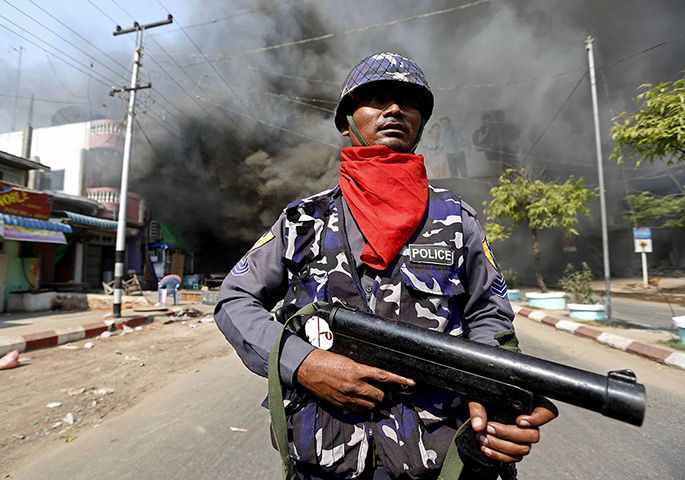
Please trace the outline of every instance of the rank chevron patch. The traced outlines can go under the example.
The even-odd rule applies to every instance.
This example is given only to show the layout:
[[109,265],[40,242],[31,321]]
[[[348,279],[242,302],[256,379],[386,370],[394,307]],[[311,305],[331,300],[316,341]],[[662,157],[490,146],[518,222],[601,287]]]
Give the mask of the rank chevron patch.
[[246,255],[235,265],[231,271],[232,276],[240,276],[244,275],[249,272],[248,256]]
[[505,280],[503,276],[499,275],[493,282],[491,286],[490,291],[495,295],[499,296],[503,298],[507,295],[507,286]]

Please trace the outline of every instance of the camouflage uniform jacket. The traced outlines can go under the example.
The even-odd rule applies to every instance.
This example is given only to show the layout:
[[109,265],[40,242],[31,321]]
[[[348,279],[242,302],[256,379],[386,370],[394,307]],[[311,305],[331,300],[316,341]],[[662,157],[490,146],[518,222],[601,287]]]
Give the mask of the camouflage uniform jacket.
[[[302,306],[316,300],[331,301],[341,299],[368,312],[456,335],[466,334],[472,339],[495,345],[494,333],[512,328],[513,313],[505,297],[506,288],[473,212],[468,206],[464,216],[460,199],[451,192],[430,187],[428,208],[421,226],[387,269],[381,272],[366,267],[358,260],[365,242],[337,188],[291,204],[279,221],[235,267],[224,283],[216,311],[217,323],[249,368],[264,376],[266,368],[257,357],[268,357],[269,338],[260,345],[250,336],[271,336],[271,328],[256,334],[238,323],[232,309],[240,304],[238,290],[251,291],[252,275],[263,279],[276,275],[261,274],[260,270],[269,270],[265,263],[280,253],[281,284],[262,287],[254,296],[267,308],[285,293],[284,302]],[[291,437],[291,455],[299,461],[317,465],[339,478],[355,478],[363,471],[373,436],[377,453],[396,477],[417,479],[435,475],[442,464],[448,447],[464,415],[459,396],[440,390],[421,390],[409,397],[389,395],[382,407],[367,413],[348,412],[319,401],[305,390],[294,386],[295,358],[303,359],[310,350],[299,343],[300,339],[292,336],[284,344],[281,373],[285,386],[285,402]],[[411,250],[427,246],[451,254],[451,262],[427,260]],[[278,251],[263,259],[256,253],[269,248]]]

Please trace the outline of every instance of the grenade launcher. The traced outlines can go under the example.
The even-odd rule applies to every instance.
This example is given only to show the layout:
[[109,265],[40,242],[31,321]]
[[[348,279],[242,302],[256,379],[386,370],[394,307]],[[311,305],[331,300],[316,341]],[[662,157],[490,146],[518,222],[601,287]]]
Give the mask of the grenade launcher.
[[[413,326],[409,324],[372,315],[339,303],[333,304],[319,303],[309,321],[314,321],[314,334],[311,328],[303,328],[301,318],[293,317],[287,327],[301,335],[308,329],[307,338],[316,346],[322,346],[314,336],[325,337],[328,349],[363,364],[377,367],[415,380],[418,388],[424,384],[456,392],[488,405],[488,417],[500,422],[512,424],[517,416],[531,413],[535,395],[541,395],[600,413],[605,416],[638,426],[642,424],[645,412],[646,396],[644,387],[631,370],[611,371],[605,376],[442,333]],[[276,319],[283,324],[295,313],[290,305],[276,311]],[[326,330],[320,319],[324,320],[331,329]]]

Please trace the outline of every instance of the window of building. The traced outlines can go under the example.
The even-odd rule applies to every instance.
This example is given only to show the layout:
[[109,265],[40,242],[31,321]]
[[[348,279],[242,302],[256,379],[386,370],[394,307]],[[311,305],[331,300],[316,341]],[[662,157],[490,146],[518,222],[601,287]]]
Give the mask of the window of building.
[[54,170],[48,171],[39,172],[38,179],[38,190],[47,190],[60,191],[64,189],[64,170]]

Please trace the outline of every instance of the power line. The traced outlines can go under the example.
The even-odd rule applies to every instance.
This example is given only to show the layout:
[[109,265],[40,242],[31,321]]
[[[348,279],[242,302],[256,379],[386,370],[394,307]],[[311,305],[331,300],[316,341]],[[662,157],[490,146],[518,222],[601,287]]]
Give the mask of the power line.
[[580,85],[583,80],[587,74],[587,72],[585,72],[578,81],[556,113],[552,118],[538,138],[535,141],[531,147],[521,160],[522,164],[524,162],[530,153],[535,147],[545,134],[551,125],[561,112],[567,104],[572,96]]
[[[58,56],[53,53],[48,51],[44,48],[4,25],[0,24],[0,28],[1,27],[5,29],[27,42],[35,46],[46,53],[51,55],[75,69],[91,78],[96,81],[109,88],[113,82],[97,72],[93,72],[102,77],[110,83],[103,82],[101,79],[95,78],[88,72],[84,71]],[[53,47],[49,44],[47,44],[56,50],[69,58],[71,58],[63,52],[55,47]],[[76,61],[77,64],[81,62]],[[83,65],[84,67],[88,68],[87,66]],[[0,14],[0,18],[3,18]]]
[[127,66],[121,63],[112,57],[89,40],[84,37],[76,31],[60,20],[52,14],[36,3],[32,0],[29,0],[31,3],[62,25],[98,51],[105,56],[118,65],[126,71],[128,68]]
[[335,81],[319,79],[308,78],[304,77],[291,75],[280,73],[265,69],[249,65],[248,64],[247,68],[253,70],[271,74],[277,76],[292,79],[300,80],[304,80],[308,82],[320,83],[331,84],[338,86],[342,84],[342,80],[340,81]]
[[[194,98],[167,72],[166,72],[169,77],[201,108],[207,115],[210,118],[218,125],[218,127],[228,134],[230,136],[235,139],[235,136],[225,127],[212,115]],[[115,0],[110,1],[130,17],[135,20],[133,16],[116,2]],[[150,39],[157,44],[163,51],[164,49],[159,43],[156,39],[152,38]],[[182,68],[181,69],[192,81],[192,77]],[[156,64],[158,64],[156,60],[151,56],[148,55],[151,60]],[[175,62],[175,60],[170,56],[171,60]],[[242,128],[236,123],[236,124],[242,131]],[[231,120],[235,122],[232,118]]]
[[[535,81],[563,76],[581,71],[588,71],[587,66],[575,69],[547,75],[541,75],[522,79],[503,82],[476,84],[464,84],[447,87],[433,87],[433,90],[444,91],[472,88],[482,88],[495,87],[526,83]],[[329,84],[340,85],[343,81],[336,81],[311,78],[280,73],[249,65],[246,68],[253,70],[262,72],[281,77],[297,80],[303,80],[309,82],[324,83]],[[669,40],[662,42],[639,51],[622,58],[615,60],[596,68],[601,69],[623,62],[660,47],[673,42],[685,36],[685,34],[681,34]]]
[[[209,62],[209,64],[212,69],[229,89],[236,99],[240,102],[250,115],[256,122],[256,118],[249,108],[237,94],[234,89],[232,85],[227,82],[223,76],[212,62]],[[207,56],[202,51],[197,44],[188,34],[181,24],[177,22],[177,23],[184,34],[199,53],[207,60]],[[168,11],[161,1],[162,0],[157,0],[157,3],[164,9]],[[266,131],[262,125],[258,123],[264,132],[268,134],[269,132]],[[234,122],[238,128],[242,129],[238,123]]]
[[164,163],[161,157],[158,153],[147,134],[140,123],[136,118],[135,121],[137,125],[139,130],[142,134],[160,163]]
[[433,88],[436,90],[448,91],[461,89],[474,88],[483,88],[503,86],[526,83],[535,81],[563,76],[581,71],[587,71],[588,67],[584,67],[554,74],[537,76],[524,79],[495,83],[483,84],[465,84],[448,87],[439,87]]
[[611,62],[596,68],[605,68],[625,61],[633,58],[649,51],[653,50],[662,46],[673,42],[681,38],[685,37],[685,32],[671,39],[657,44],[640,51],[617,60]]
[[80,96],[75,94],[69,89],[66,86],[59,75],[58,75],[52,62],[49,55],[47,53],[45,54],[51,69],[55,77],[65,91],[66,91],[71,95],[76,98],[88,98],[88,95],[84,96]]
[[[194,24],[188,25],[184,28],[189,29],[211,24],[215,24],[219,22],[245,15],[252,14],[273,9],[289,3],[293,3],[297,0],[288,0],[279,3],[258,8],[252,10],[248,10],[211,20]],[[180,31],[180,27],[179,29],[171,30],[158,34],[150,35],[150,37],[155,36],[155,37],[163,35],[170,33],[174,33]]]
[[[336,33],[331,33],[305,39],[283,43],[275,45],[254,49],[243,50],[226,55],[219,56],[211,61],[218,61],[229,60],[234,58],[266,52],[292,46],[301,45],[363,32],[379,28],[382,28],[419,19],[427,18],[452,12],[468,8],[495,1],[496,0],[478,0],[471,3],[436,11],[412,16],[387,22],[372,25],[348,30]],[[203,64],[207,62],[195,62],[182,66],[186,67]]]
[[[68,40],[58,33],[49,28],[40,22],[13,5],[6,0],[2,0],[7,4],[46,30],[59,38],[76,49],[83,54],[92,59],[92,55],[82,49],[73,43]],[[103,63],[102,65],[116,76],[120,76],[120,73],[115,71],[105,64]],[[1,17],[8,21],[10,21],[4,17]],[[15,24],[15,26],[19,26]]]
[[[285,128],[260,119],[254,118],[258,122],[263,124],[280,130],[311,141],[317,143],[338,149],[341,148],[337,145],[326,142],[321,141],[309,136],[296,131]],[[222,109],[224,109],[242,116],[253,118],[242,112],[232,109],[231,108],[212,101],[211,99],[206,99],[199,97],[203,100],[209,102]]]
[[39,98],[24,96],[20,96],[5,94],[0,93],[0,97],[15,98],[23,99],[32,100],[39,102],[52,103],[56,104],[79,105],[84,105],[91,106],[90,103],[81,102],[77,102],[57,100]]
[[[334,113],[334,110],[300,101],[303,100],[315,101],[317,102],[338,103],[332,101],[302,97],[290,96],[273,92],[269,92],[242,85],[236,85],[237,88],[241,88],[255,93],[281,98],[287,101],[329,113]],[[219,94],[223,94],[224,93],[213,89],[208,89],[206,86],[201,89],[206,92],[209,91]],[[152,75],[156,78],[164,79],[165,78],[155,74]],[[191,84],[190,82],[183,80],[178,81],[188,84]],[[211,84],[211,87],[218,87],[217,85]],[[194,82],[192,85],[197,86]]]
[[[170,134],[173,138],[177,138],[180,134],[180,132],[175,132],[170,129],[165,123],[158,119],[153,115],[151,115],[146,112],[141,112],[142,115],[154,121]],[[137,118],[135,120],[137,125],[140,126],[140,124]]]
[[[170,75],[168,71],[164,70],[164,71],[171,81],[175,83],[188,97],[204,111],[206,115],[210,118],[224,131],[230,136],[235,139],[235,135],[227,129],[212,115],[204,107],[196,98],[181,85],[177,79]],[[148,55],[151,60],[156,64],[159,65],[155,58],[152,56]],[[192,80],[194,79],[182,68],[181,70]],[[159,43],[154,39],[150,39],[163,49]],[[192,120],[188,116],[184,114],[189,120]],[[225,112],[221,112],[226,116]],[[236,122],[232,118],[231,121]]]
[[110,16],[105,12],[91,0],[87,0],[91,5],[107,18],[115,25],[119,24],[118,23],[117,21]]

